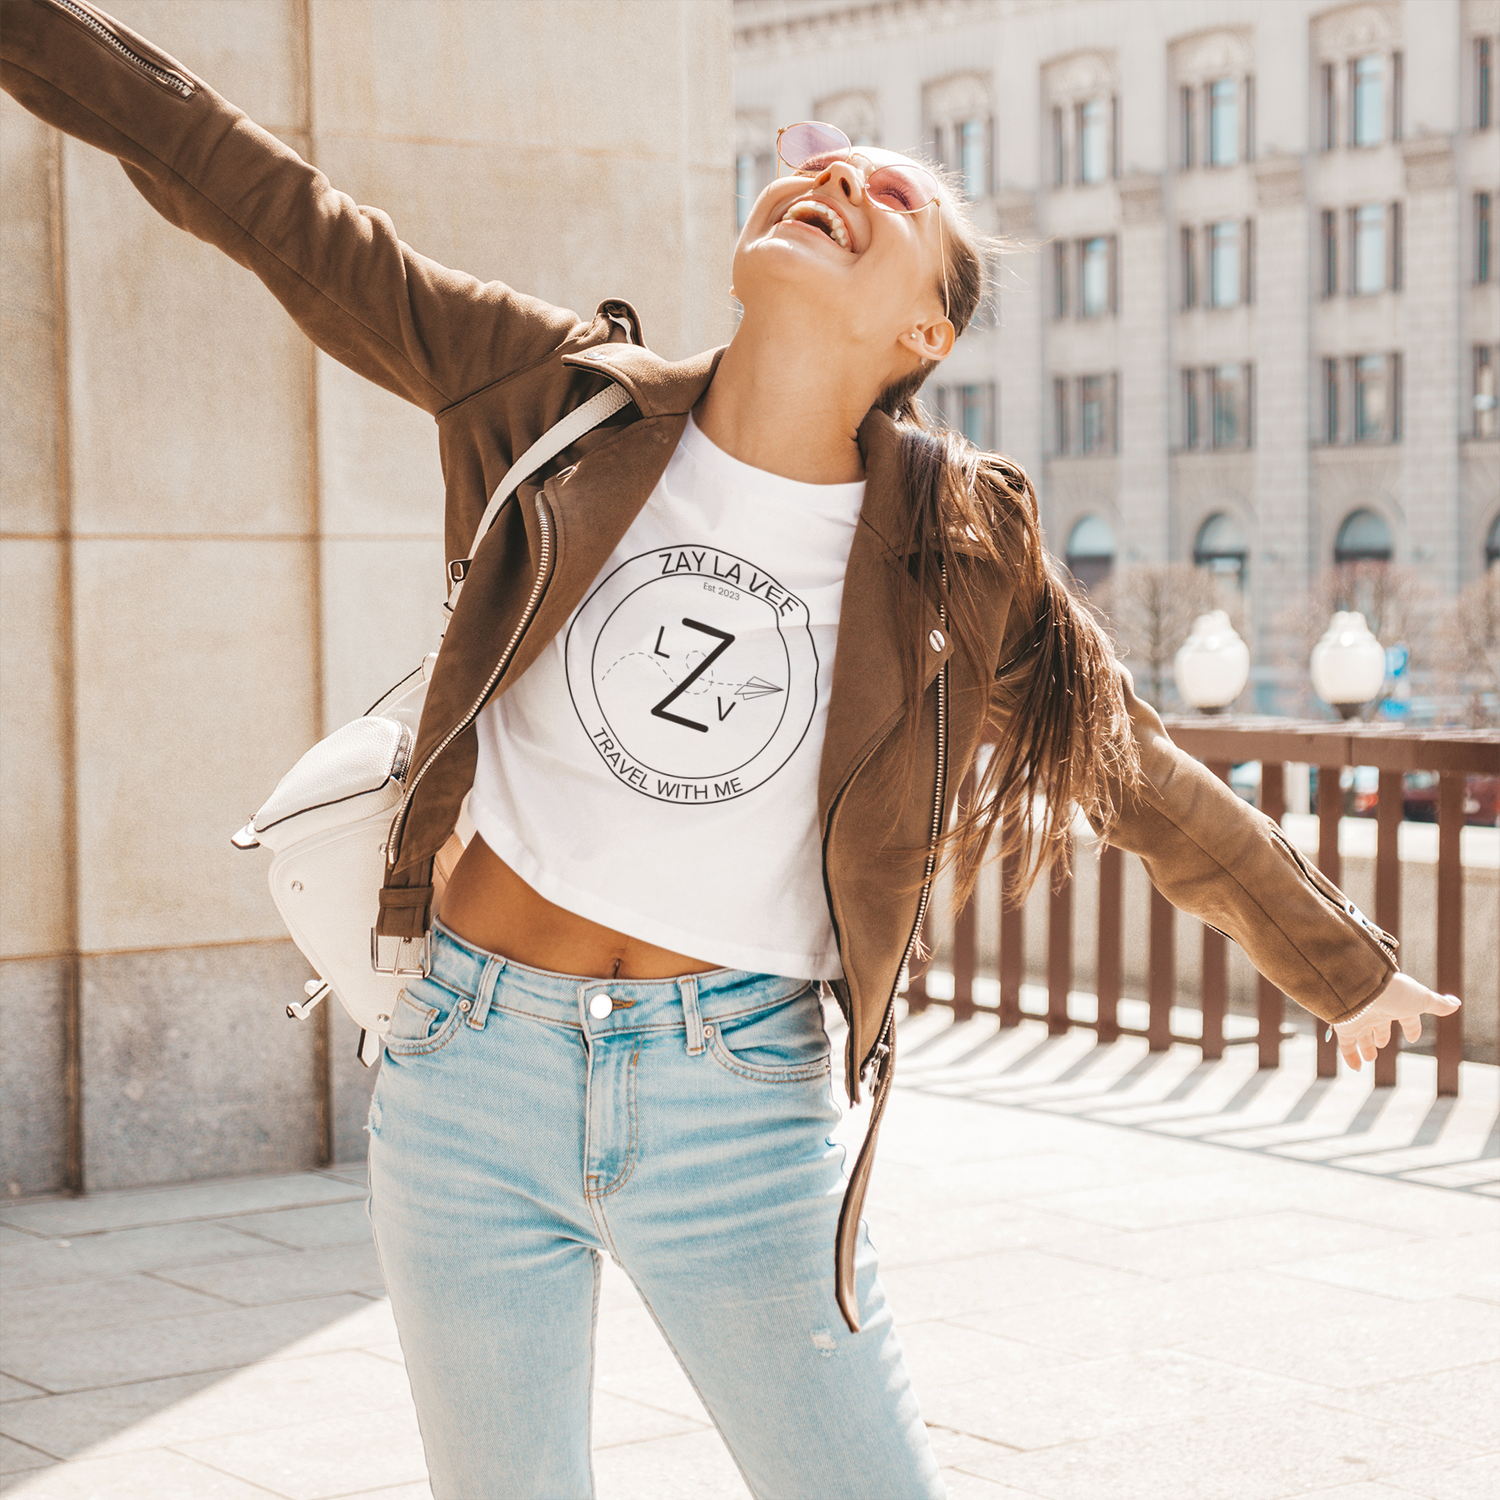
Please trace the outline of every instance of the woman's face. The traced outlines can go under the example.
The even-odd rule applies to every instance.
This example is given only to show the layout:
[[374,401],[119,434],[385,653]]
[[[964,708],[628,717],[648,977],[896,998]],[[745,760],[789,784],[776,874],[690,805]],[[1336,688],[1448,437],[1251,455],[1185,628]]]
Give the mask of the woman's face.
[[889,379],[905,373],[920,359],[944,358],[953,340],[944,311],[938,201],[915,212],[891,211],[865,196],[866,175],[886,163],[909,163],[909,158],[873,147],[859,147],[849,161],[834,161],[817,176],[781,176],[759,196],[739,238],[733,261],[734,288],[749,317],[788,302],[807,323],[810,336],[821,332],[844,339],[873,354],[881,348],[890,352]]

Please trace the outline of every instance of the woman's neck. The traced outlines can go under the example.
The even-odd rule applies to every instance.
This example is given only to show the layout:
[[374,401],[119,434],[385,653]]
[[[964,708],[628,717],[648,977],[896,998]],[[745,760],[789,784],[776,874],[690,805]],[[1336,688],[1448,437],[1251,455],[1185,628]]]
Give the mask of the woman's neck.
[[869,362],[857,373],[849,344],[828,345],[810,333],[815,324],[773,326],[751,318],[748,311],[720,360],[711,383],[692,413],[699,427],[717,447],[742,462],[780,476],[808,483],[844,483],[864,479],[864,467],[857,441],[858,427],[879,394],[880,384],[869,375]]

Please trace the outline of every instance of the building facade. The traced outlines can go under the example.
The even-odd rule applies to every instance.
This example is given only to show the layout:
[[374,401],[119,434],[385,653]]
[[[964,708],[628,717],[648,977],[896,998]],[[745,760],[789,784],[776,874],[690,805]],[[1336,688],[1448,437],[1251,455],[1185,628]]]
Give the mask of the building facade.
[[998,304],[975,322],[935,380],[929,404],[978,443],[1007,451],[1034,476],[1050,543],[1088,587],[1130,562],[1191,562],[1210,569],[1238,596],[1252,649],[1254,704],[1269,711],[1288,704],[1299,644],[1285,621],[1320,572],[1339,561],[1388,561],[1413,569],[1439,598],[1450,598],[1500,557],[1500,423],[1495,406],[1500,347],[1500,256],[1494,240],[1500,187],[1500,0],[1382,0],[1334,6],[1305,0],[799,0],[735,0],[737,184],[742,206],[775,171],[775,127],[805,117],[838,123],[853,140],[931,155],[960,176],[982,228],[1010,242],[998,265]]

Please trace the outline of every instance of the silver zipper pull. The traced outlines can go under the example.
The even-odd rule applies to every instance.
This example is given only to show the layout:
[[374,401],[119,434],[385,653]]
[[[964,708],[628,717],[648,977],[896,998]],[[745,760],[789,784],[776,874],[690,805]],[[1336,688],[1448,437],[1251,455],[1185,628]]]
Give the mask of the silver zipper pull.
[[326,981],[310,980],[304,985],[304,992],[307,997],[306,1001],[289,1003],[285,1009],[289,1019],[306,1020],[311,1013],[331,992],[331,987]]

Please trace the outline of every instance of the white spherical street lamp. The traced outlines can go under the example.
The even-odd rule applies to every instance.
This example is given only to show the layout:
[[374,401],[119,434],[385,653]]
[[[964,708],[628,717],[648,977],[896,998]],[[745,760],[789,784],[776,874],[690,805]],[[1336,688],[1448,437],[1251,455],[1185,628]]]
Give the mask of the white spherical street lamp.
[[1327,631],[1314,647],[1310,661],[1310,673],[1315,692],[1345,719],[1356,718],[1362,707],[1378,697],[1384,685],[1387,667],[1385,650],[1369,629],[1363,613],[1356,611],[1339,611],[1333,615]]
[[1174,659],[1174,676],[1179,694],[1189,706],[1208,714],[1220,713],[1241,694],[1248,681],[1250,661],[1248,647],[1235,630],[1225,610],[1215,610],[1196,618],[1188,638]]

